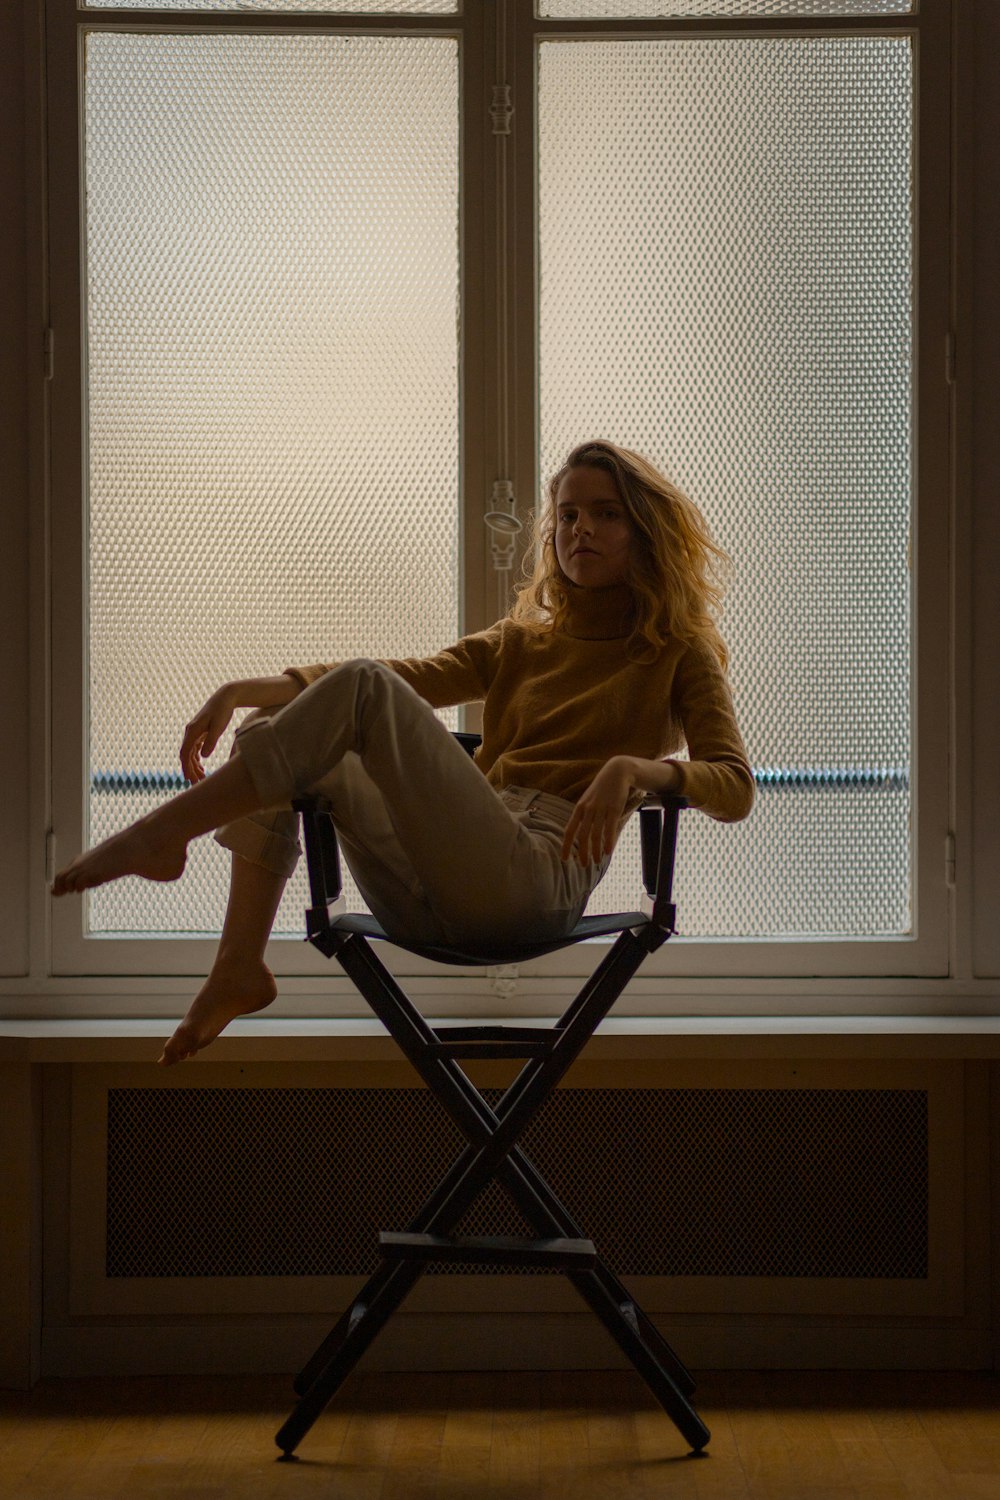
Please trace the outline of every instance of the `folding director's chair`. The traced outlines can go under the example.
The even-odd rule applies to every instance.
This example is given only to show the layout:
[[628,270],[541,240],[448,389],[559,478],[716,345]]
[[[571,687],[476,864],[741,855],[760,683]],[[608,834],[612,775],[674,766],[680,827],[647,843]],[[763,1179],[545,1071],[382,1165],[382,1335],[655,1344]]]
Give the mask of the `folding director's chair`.
[[[687,1400],[695,1386],[689,1371],[596,1251],[517,1143],[647,955],[672,935],[676,916],[671,894],[679,811],[685,799],[664,794],[640,808],[643,883],[653,905],[648,915],[636,911],[584,918],[565,939],[535,944],[497,945],[469,952],[420,944],[396,943],[414,953],[446,964],[487,966],[523,962],[588,938],[618,933],[616,941],[552,1030],[511,1026],[429,1026],[372,950],[371,941],[387,937],[373,917],[350,913],[331,919],[328,907],[341,893],[339,850],[328,802],[318,796],[300,797],[291,804],[302,816],[312,904],[307,912],[307,940],[341,965],[469,1143],[405,1232],[381,1231],[379,1238],[383,1262],[293,1382],[299,1401],[275,1438],[287,1459],[430,1262],[555,1267],[562,1270],[604,1324],[695,1452],[705,1447],[711,1434]],[[452,1230],[494,1176],[511,1196],[539,1238],[453,1236]],[[523,1058],[527,1063],[493,1109],[458,1064],[460,1058]],[[471,754],[480,737],[459,732],[456,737]]]

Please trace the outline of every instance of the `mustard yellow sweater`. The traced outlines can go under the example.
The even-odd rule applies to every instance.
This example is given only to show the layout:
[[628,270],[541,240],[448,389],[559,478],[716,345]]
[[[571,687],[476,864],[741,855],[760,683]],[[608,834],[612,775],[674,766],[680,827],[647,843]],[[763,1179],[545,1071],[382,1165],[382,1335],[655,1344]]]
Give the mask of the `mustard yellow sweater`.
[[[674,761],[681,773],[680,792],[694,805],[721,822],[746,818],[754,798],[754,780],[735,718],[728,680],[708,646],[669,642],[655,663],[639,664],[626,658],[624,613],[629,592],[623,587],[577,591],[565,630],[538,632],[506,618],[485,631],[465,637],[433,657],[386,661],[433,708],[483,701],[483,741],[474,759],[492,785],[531,787],[575,802],[607,760],[621,753],[656,761],[673,756],[685,743],[691,759]],[[284,669],[305,687],[335,666],[336,662]],[[636,791],[627,808],[629,814],[645,795]]]

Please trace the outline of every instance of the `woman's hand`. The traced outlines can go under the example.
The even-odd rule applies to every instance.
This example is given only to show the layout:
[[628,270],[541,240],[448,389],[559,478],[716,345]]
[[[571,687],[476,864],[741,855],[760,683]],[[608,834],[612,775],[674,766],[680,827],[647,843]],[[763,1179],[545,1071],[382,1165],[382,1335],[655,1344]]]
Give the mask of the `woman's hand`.
[[615,756],[606,762],[577,802],[565,832],[561,855],[564,861],[570,859],[576,842],[576,855],[581,864],[588,864],[612,853],[629,794],[634,786],[633,774],[634,760],[626,756]]
[[677,764],[670,760],[650,760],[629,756],[615,756],[605,763],[576,804],[565,832],[561,855],[564,861],[572,856],[574,839],[577,845],[577,858],[584,864],[612,854],[623,813],[630,793],[634,789],[650,792],[677,792],[682,784]]
[[204,780],[206,773],[201,760],[213,752],[226,729],[239,703],[237,684],[227,683],[215,691],[186,727],[180,753],[180,762],[185,779],[192,784]]

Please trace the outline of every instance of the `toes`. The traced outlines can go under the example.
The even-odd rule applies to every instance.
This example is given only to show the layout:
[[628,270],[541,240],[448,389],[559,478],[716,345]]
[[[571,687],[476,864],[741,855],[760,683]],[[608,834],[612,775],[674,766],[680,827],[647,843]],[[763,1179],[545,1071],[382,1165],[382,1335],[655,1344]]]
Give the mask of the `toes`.
[[166,1066],[171,1066],[195,1055],[199,1048],[199,1041],[186,1028],[180,1027],[165,1044],[159,1062]]
[[58,896],[74,892],[82,888],[79,873],[73,864],[64,870],[57,873],[51,888],[53,895]]

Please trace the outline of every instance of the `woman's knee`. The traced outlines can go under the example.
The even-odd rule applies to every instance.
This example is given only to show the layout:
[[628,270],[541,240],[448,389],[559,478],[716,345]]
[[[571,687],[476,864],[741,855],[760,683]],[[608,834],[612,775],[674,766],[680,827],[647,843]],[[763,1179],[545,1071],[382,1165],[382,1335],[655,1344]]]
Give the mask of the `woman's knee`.
[[367,679],[380,679],[401,684],[403,680],[385,661],[364,657],[357,657],[340,663],[328,673],[318,680],[321,683],[330,681],[335,677],[347,677]]
[[381,701],[404,698],[419,703],[424,702],[405,679],[383,660],[360,657],[342,662],[313,682],[306,691],[335,702],[353,702],[357,705],[369,698]]
[[238,749],[238,741],[241,734],[255,725],[274,716],[284,705],[267,705],[269,706],[255,708],[248,713],[235,730],[229,754],[231,759]]

